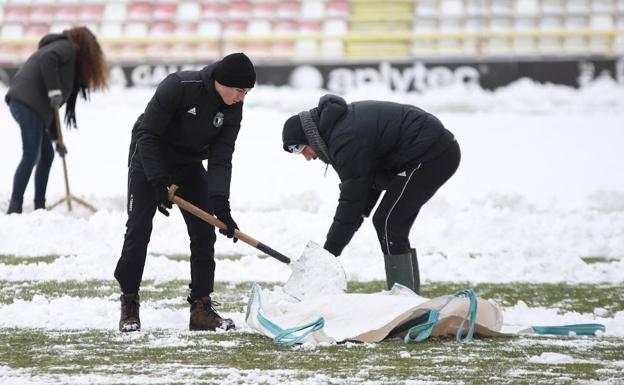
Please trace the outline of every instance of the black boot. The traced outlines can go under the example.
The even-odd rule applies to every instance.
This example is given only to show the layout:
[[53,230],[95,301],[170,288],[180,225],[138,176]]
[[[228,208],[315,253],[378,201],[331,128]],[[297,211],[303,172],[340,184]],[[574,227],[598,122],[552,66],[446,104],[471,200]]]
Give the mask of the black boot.
[[14,200],[10,200],[9,205],[7,210],[7,214],[13,214],[13,213],[17,214],[21,214],[22,212],[22,202],[19,202]]
[[415,250],[411,249],[409,253],[389,255],[384,255],[386,278],[388,289],[390,290],[395,283],[398,283],[417,293],[419,292],[419,272]]
[[126,332],[139,331],[141,326],[139,311],[140,304],[139,303],[139,297],[138,292],[134,294],[122,294],[120,298],[121,302],[121,315],[119,323],[119,330],[122,332]]
[[45,201],[34,201],[34,210],[38,210],[41,209],[46,210]]
[[190,313],[189,330],[195,331],[200,330],[214,331],[217,329],[230,330],[235,328],[234,322],[230,319],[224,319],[214,310],[213,305],[218,305],[218,303],[212,301],[209,295],[192,301],[189,296],[188,300],[191,304]]

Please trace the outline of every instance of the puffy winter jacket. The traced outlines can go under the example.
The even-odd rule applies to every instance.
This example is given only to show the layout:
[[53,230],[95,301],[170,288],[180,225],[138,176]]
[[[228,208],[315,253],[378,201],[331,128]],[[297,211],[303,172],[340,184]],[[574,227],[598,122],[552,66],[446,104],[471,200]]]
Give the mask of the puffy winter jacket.
[[415,168],[420,163],[434,158],[443,152],[455,139],[436,117],[415,106],[383,101],[361,101],[348,104],[340,97],[333,95],[326,95],[320,99],[317,109],[319,133],[325,140],[332,163],[341,181],[339,201],[332,224],[328,233],[326,244],[333,250],[342,250],[350,240],[362,221],[371,189],[384,190],[387,186],[387,181],[400,172]]
[[67,100],[73,91],[76,73],[76,58],[77,50],[69,40],[62,34],[48,34],[41,39],[38,50],[28,58],[15,75],[11,81],[9,90],[5,98],[7,103],[12,99],[20,101],[34,110],[42,119],[52,136],[56,138],[56,130],[54,126],[53,111],[51,107],[48,92],[52,90],[61,90],[63,98],[63,103]]

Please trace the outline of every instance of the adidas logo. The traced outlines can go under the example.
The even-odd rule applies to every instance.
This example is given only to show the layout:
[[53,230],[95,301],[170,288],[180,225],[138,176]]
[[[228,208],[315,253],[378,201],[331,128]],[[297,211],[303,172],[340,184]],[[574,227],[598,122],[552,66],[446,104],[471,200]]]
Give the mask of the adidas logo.
[[196,115],[196,107],[192,107],[194,108],[189,109],[187,112],[193,115]]

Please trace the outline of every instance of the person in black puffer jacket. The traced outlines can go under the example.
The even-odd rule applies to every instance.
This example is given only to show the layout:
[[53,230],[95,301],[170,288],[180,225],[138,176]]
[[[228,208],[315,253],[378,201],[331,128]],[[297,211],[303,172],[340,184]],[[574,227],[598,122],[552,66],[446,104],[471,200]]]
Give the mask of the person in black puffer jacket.
[[[256,75],[252,61],[242,53],[234,53],[198,71],[182,71],[170,74],[160,83],[145,110],[138,118],[133,127],[129,152],[127,224],[123,247],[114,274],[121,287],[121,315],[118,328],[123,332],[140,330],[139,305],[139,290],[146,258],[146,252],[152,229],[152,221],[156,210],[167,216],[172,205],[168,196],[168,187],[174,184],[179,185],[178,195],[206,211],[213,213],[228,227],[220,232],[235,241],[234,232],[238,227],[231,215],[229,199],[233,154],[242,119],[243,102],[247,93],[255,85]],[[231,320],[221,318],[214,309],[210,296],[214,288],[214,244],[216,240],[214,226],[181,209],[190,237],[191,293],[187,299],[191,306],[189,330],[231,329],[235,326]],[[202,164],[202,160],[208,160],[207,171]]]
[[335,169],[341,181],[339,201],[332,224],[328,232],[324,248],[336,256],[340,255],[362,223],[364,218],[369,216],[384,190],[384,196],[372,218],[384,256],[387,282],[389,290],[397,282],[419,293],[420,279],[416,250],[410,247],[409,232],[421,208],[456,171],[460,161],[460,148],[454,137],[435,116],[415,106],[383,101],[361,101],[348,104],[341,97],[334,95],[324,95],[320,100],[317,107],[290,117],[283,125],[283,150],[303,155],[308,161],[318,158]]
[[[12,193],[7,213],[21,213],[24,193],[33,169],[36,163],[34,209],[44,209],[48,176],[54,156],[52,141],[57,139],[57,131],[53,111],[66,103],[66,111],[65,120],[68,125],[76,127],[75,105],[79,92],[86,101],[89,91],[104,89],[108,86],[109,70],[104,55],[96,38],[87,27],[82,26],[66,30],[59,34],[48,34],[40,40],[37,51],[29,57],[12,79],[5,99],[14,118],[20,126],[23,148],[23,154],[14,176]],[[65,156],[66,150],[57,143],[57,150],[61,156]]]

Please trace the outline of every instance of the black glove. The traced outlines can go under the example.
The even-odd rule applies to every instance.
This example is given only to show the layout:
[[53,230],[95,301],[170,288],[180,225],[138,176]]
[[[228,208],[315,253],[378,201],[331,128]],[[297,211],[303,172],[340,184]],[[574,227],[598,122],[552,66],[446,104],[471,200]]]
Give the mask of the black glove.
[[63,102],[63,98],[61,90],[50,90],[48,94],[50,101],[50,106],[53,108],[59,108]]
[[60,144],[59,142],[55,142],[55,147],[57,152],[61,158],[64,158],[68,151],[64,144]]
[[215,216],[220,220],[227,226],[227,230],[219,230],[220,233],[227,236],[229,238],[233,238],[233,242],[237,242],[239,240],[234,237],[234,233],[235,229],[239,229],[238,226],[231,216],[229,201],[227,197],[221,196],[215,196],[212,200],[214,212]]
[[169,216],[169,212],[166,210],[172,208],[172,203],[169,199],[168,188],[168,179],[164,178],[165,179],[158,179],[152,182],[154,188],[155,196],[155,203],[159,212],[166,216]]
[[323,247],[326,250],[336,257],[340,256],[342,249],[340,249],[340,246],[334,244],[326,241]]

